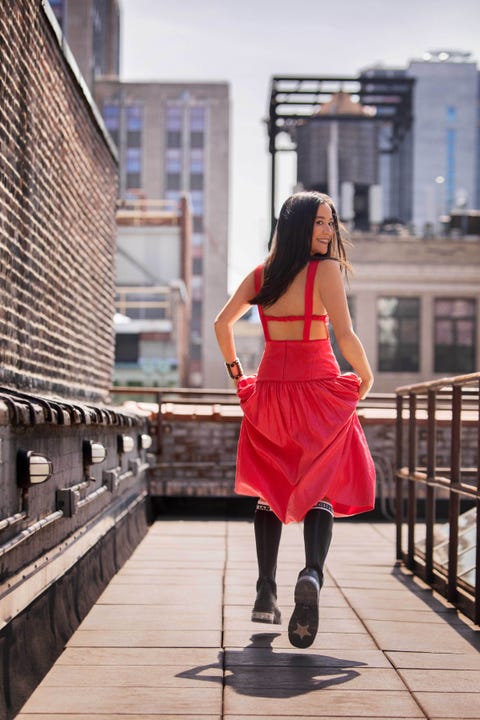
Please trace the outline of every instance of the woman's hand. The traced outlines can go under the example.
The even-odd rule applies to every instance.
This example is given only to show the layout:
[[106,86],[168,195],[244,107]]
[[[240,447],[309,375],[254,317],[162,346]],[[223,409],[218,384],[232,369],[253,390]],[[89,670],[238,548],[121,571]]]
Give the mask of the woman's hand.
[[373,376],[371,376],[365,379],[360,379],[359,392],[359,399],[361,400],[365,398],[371,388],[373,384]]

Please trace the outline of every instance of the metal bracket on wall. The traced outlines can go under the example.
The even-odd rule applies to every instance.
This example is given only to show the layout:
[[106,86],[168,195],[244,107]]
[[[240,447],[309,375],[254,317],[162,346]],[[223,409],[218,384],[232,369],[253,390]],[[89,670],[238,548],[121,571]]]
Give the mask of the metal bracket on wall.
[[65,488],[63,489],[57,489],[56,494],[56,509],[62,511],[65,517],[73,517],[77,511],[77,506],[80,499],[80,494],[78,490],[71,488]]

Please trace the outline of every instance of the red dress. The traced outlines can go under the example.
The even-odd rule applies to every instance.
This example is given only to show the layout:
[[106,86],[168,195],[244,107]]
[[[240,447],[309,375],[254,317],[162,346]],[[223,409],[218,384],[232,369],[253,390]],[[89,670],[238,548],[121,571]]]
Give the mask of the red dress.
[[[238,384],[238,394],[244,415],[238,445],[235,491],[240,494],[263,498],[282,522],[302,521],[307,511],[325,497],[332,503],[335,516],[348,516],[368,511],[374,507],[375,483],[374,463],[356,413],[360,380],[354,373],[341,374],[329,339],[309,340],[312,319],[327,323],[328,317],[312,315],[314,282],[318,261],[311,261],[308,268],[305,290],[305,315],[300,317],[274,318],[275,321],[304,320],[303,340],[270,340],[269,319],[258,306],[265,337],[265,349],[256,375],[242,378]],[[256,286],[260,288],[262,267],[256,270]]]

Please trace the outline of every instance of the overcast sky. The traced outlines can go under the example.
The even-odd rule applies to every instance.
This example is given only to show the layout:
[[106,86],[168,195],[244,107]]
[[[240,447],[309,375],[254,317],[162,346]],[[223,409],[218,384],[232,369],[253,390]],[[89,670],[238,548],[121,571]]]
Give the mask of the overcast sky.
[[[226,81],[230,83],[231,107],[230,227],[229,287],[232,291],[243,276],[264,257],[269,230],[269,159],[266,130],[263,121],[266,116],[271,75],[281,74],[356,75],[363,69],[379,63],[404,68],[411,59],[419,59],[427,50],[454,49],[472,52],[475,62],[480,60],[480,0],[335,0],[329,3],[312,0],[242,0],[120,0],[122,19],[121,75],[123,80],[143,80]],[[290,193],[293,179],[292,165],[285,157],[285,167],[280,173],[279,194],[281,201]]]

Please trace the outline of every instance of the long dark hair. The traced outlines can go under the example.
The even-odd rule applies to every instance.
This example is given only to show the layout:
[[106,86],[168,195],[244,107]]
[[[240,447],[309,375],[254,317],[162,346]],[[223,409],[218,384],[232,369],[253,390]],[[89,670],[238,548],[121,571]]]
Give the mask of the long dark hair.
[[290,196],[282,206],[274,234],[270,253],[265,263],[263,284],[260,291],[248,302],[266,307],[276,302],[286,291],[298,273],[308,262],[311,255],[312,233],[319,205],[326,204],[331,209],[334,226],[334,233],[326,254],[321,257],[337,258],[345,271],[350,269],[345,250],[345,242],[342,237],[336,209],[330,196],[314,191],[303,191]]

